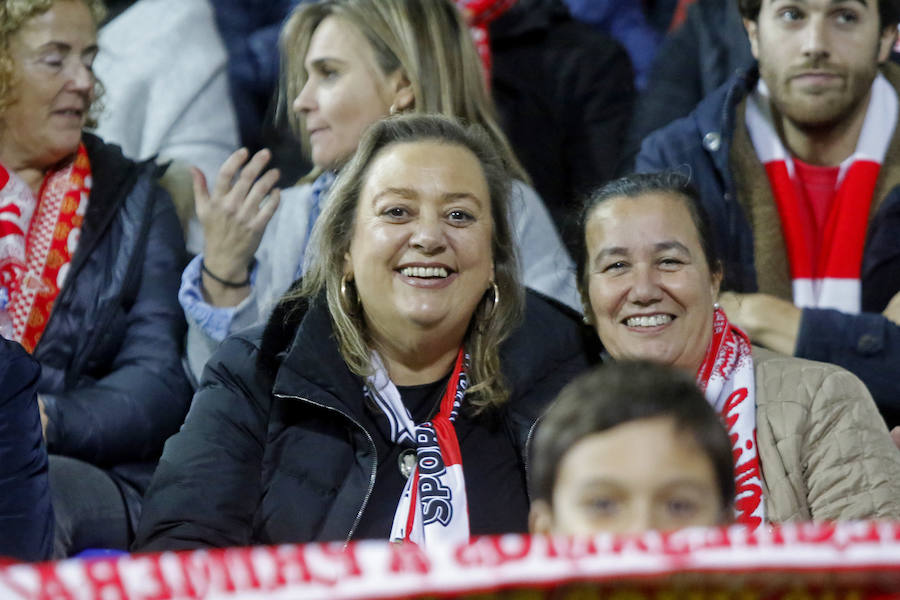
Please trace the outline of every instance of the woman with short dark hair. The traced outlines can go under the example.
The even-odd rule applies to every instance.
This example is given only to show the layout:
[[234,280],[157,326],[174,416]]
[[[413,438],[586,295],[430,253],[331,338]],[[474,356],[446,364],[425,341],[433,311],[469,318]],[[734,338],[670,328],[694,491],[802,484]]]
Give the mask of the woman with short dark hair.
[[694,375],[709,402],[720,412],[732,439],[737,481],[736,520],[757,526],[766,521],[900,518],[900,457],[866,387],[853,374],[837,366],[782,355],[751,345],[745,333],[731,323],[716,302],[723,274],[706,214],[685,176],[670,172],[632,175],[613,182],[594,193],[585,206],[579,279],[585,311],[607,353],[614,359],[641,359],[671,365]]

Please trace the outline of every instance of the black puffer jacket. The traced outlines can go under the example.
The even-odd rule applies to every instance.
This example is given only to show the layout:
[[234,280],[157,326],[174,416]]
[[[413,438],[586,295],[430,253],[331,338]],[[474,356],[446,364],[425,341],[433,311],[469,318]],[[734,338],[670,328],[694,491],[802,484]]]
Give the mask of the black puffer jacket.
[[177,294],[185,258],[184,241],[173,205],[166,192],[156,184],[157,166],[151,161],[136,164],[123,156],[117,147],[106,145],[98,138],[85,133],[84,140],[91,164],[93,184],[81,236],[65,283],[56,300],[46,328],[33,354],[43,368],[38,388],[49,418],[47,445],[49,453],[74,457],[109,470],[124,494],[133,522],[139,517],[140,494],[146,488],[165,439],[179,428],[190,400],[190,388],[181,365],[182,342],[186,327]]
[[[373,487],[377,459],[372,434],[362,426],[363,382],[349,371],[334,341],[330,317],[322,301],[309,308],[301,322],[285,322],[283,309],[274,313],[265,334],[260,326],[227,338],[207,364],[202,382],[182,430],[168,441],[146,498],[134,548],[149,551],[203,547],[347,540],[353,536]],[[580,322],[534,295],[528,295],[525,323],[504,344],[500,358],[512,397],[500,415],[525,464],[525,447],[534,423],[562,386],[587,365]]]

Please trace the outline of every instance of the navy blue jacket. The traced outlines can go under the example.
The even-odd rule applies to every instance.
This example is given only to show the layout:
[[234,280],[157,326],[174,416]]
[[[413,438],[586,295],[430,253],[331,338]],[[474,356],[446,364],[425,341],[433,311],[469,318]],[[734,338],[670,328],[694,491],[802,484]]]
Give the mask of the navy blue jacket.
[[662,38],[659,32],[649,23],[642,4],[633,0],[564,0],[572,15],[577,19],[594,27],[599,31],[610,35],[620,43],[629,54],[635,75],[635,85],[640,91],[646,87],[648,75]]
[[48,453],[74,457],[108,470],[124,495],[133,524],[139,515],[140,496],[148,483],[166,438],[178,429],[187,411],[191,391],[181,364],[182,344],[187,325],[176,297],[186,256],[181,229],[168,194],[156,184],[157,166],[151,161],[136,163],[124,157],[118,147],[106,145],[98,138],[85,133],[84,140],[91,164],[93,183],[80,241],[44,332],[33,354],[43,368],[38,390],[50,421],[46,434]]
[[280,63],[278,47],[278,37],[284,20],[297,5],[306,0],[211,0],[218,27],[229,56],[228,69],[232,100],[236,110],[243,144],[256,148],[260,142],[260,129],[278,82]]
[[43,440],[35,392],[41,368],[18,343],[0,338],[0,556],[32,561],[50,559],[53,547],[53,516],[48,484],[48,462]]
[[[900,289],[900,187],[888,192],[870,223],[862,263],[862,314],[854,315],[828,309],[804,309],[795,350],[796,356],[840,365],[860,377],[868,387],[889,426],[900,425],[900,378],[895,374],[900,362],[900,327],[881,315],[888,302]],[[636,161],[636,171],[650,172],[687,166],[713,224],[716,246],[722,256],[725,273],[722,289],[748,293],[758,289],[754,263],[753,233],[737,199],[729,162],[737,107],[758,82],[758,71],[754,69],[735,76],[702,101],[691,114],[650,135],[644,142]]]
[[677,119],[688,115],[701,100],[737,73],[745,70],[755,62],[736,2],[732,0],[698,0],[688,7],[685,22],[665,37],[649,71],[646,90],[637,99],[626,148],[630,163],[639,149],[641,141],[654,131]]

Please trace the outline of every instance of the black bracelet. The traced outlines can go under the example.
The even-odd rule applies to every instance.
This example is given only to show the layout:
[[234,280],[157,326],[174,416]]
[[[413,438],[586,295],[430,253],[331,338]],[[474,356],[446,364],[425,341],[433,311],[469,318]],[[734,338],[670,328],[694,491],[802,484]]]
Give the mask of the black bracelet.
[[225,287],[234,288],[239,288],[248,286],[252,283],[249,274],[246,280],[242,282],[238,282],[228,281],[221,278],[212,273],[205,265],[205,263],[201,258],[201,271],[207,274],[212,279]]

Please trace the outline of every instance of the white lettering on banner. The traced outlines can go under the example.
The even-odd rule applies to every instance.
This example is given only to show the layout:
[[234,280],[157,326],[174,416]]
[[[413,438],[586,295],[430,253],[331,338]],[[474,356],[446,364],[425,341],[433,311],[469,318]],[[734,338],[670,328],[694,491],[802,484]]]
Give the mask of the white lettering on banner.
[[765,597],[779,597],[776,582],[784,580],[784,592],[807,589],[852,592],[859,598],[888,598],[900,588],[900,523],[860,522],[835,524],[793,524],[753,530],[740,526],[707,529],[697,528],[668,533],[653,532],[631,537],[604,535],[580,538],[507,535],[479,538],[467,545],[424,550],[413,544],[358,542],[344,548],[338,544],[317,544],[136,555],[113,559],[74,560],[37,564],[18,564],[0,568],[0,598],[15,600],[169,600],[203,598],[254,600],[272,597],[349,600],[360,598],[433,595],[464,595],[500,589],[529,588],[537,599],[541,590],[588,579],[594,587],[669,590],[672,575],[688,573],[703,586],[719,585],[735,594],[734,575],[739,572],[742,591],[766,590]]

